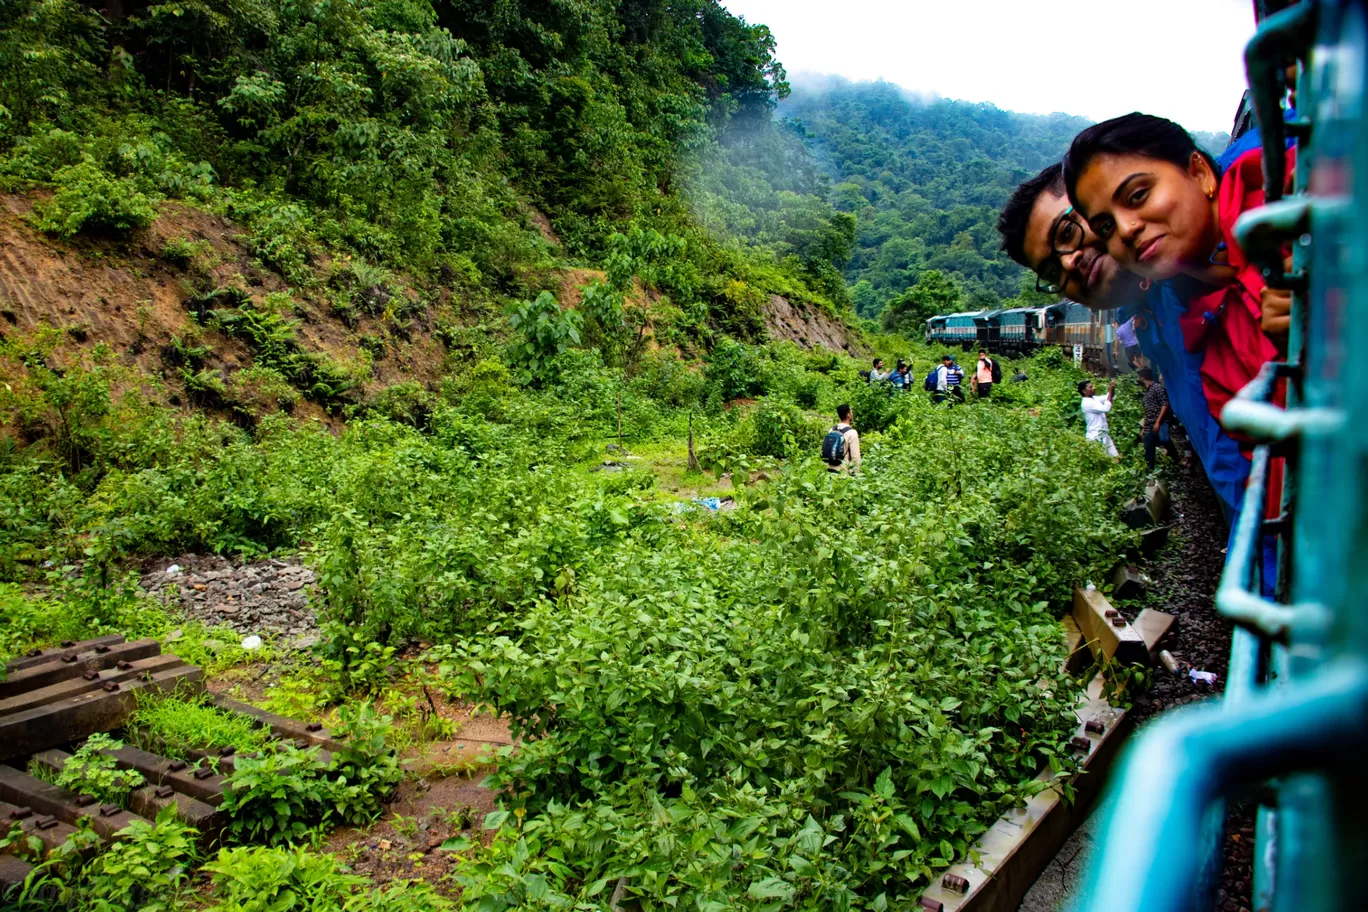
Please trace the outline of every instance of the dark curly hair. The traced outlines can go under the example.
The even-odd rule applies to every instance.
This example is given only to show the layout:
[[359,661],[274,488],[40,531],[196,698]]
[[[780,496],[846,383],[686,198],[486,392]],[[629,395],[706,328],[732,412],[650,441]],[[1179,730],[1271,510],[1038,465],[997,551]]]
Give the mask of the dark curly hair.
[[1033,177],[1019,185],[1009,199],[998,217],[996,227],[1002,238],[1001,248],[1012,260],[1025,267],[1032,268],[1026,259],[1024,248],[1026,232],[1031,213],[1040,195],[1047,192],[1054,196],[1066,196],[1066,189],[1060,162],[1047,167]]

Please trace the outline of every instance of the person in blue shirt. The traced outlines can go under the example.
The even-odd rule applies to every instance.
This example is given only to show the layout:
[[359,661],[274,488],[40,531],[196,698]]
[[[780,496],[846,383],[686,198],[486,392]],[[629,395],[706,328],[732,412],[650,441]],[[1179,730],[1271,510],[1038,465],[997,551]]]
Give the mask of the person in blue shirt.
[[910,375],[908,366],[903,359],[899,359],[896,364],[894,371],[887,377],[888,381],[891,385],[893,393],[902,392],[906,390],[909,382]]

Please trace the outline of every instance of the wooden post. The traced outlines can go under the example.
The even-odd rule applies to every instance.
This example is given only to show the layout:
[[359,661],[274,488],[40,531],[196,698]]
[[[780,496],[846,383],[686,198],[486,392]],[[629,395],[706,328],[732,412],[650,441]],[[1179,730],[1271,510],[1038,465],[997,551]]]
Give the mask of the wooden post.
[[689,416],[688,449],[687,470],[691,472],[697,472],[701,471],[696,455],[694,447],[693,420],[693,411],[691,410]]
[[617,390],[617,433],[619,450],[623,452],[622,412],[622,388],[620,383]]

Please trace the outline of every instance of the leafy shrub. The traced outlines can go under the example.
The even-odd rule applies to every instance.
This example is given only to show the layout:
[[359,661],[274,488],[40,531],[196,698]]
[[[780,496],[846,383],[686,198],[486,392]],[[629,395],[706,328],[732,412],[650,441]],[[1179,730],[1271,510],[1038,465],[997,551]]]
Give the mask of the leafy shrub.
[[82,872],[74,897],[80,908],[87,908],[95,912],[116,912],[127,909],[137,909],[141,912],[168,912],[179,907],[179,900],[190,891],[190,870],[197,858],[196,843],[198,831],[176,819],[174,806],[159,811],[154,823],[138,819],[117,834],[118,838]]
[[198,370],[181,369],[180,376],[185,392],[191,402],[202,407],[219,409],[231,407],[235,401],[221,372],[214,369],[203,368]]
[[202,867],[212,875],[216,902],[215,912],[325,912],[342,909],[352,894],[367,885],[366,878],[343,871],[336,859],[329,855],[310,852],[307,848],[256,848],[221,849],[216,858]]
[[386,742],[393,730],[391,717],[379,715],[369,702],[339,707],[339,721],[333,728],[334,736],[345,741],[345,749],[335,754],[327,772],[329,783],[329,815],[347,824],[361,827],[374,821],[404,776],[394,751]]
[[279,370],[261,365],[253,365],[230,375],[229,384],[231,398],[255,414],[276,410],[291,412],[300,399],[300,393]]
[[754,438],[753,451],[756,455],[783,458],[797,455],[807,450],[813,450],[821,435],[814,434],[813,427],[797,409],[767,401],[756,408],[750,418],[754,427]]
[[159,254],[160,258],[172,264],[183,268],[189,265],[195,257],[205,255],[212,251],[211,245],[206,241],[192,241],[188,238],[180,237],[169,240],[163,247]]
[[427,427],[437,404],[435,397],[417,383],[401,383],[384,388],[371,396],[364,406],[364,413],[422,429]]
[[[244,341],[252,352],[256,365],[272,370],[295,386],[305,397],[325,407],[337,407],[349,399],[357,383],[339,368],[323,357],[302,350],[295,333],[296,321],[284,317],[275,309],[257,306],[239,290],[231,293],[238,306],[231,308],[215,308],[206,315],[208,324],[227,335]],[[218,290],[214,294],[228,294],[227,290]]]
[[372,265],[363,258],[357,258],[350,263],[347,273],[348,280],[356,305],[363,311],[373,315],[382,313],[396,295],[391,287],[394,277],[391,271],[383,267]]
[[93,794],[102,801],[126,806],[129,792],[145,784],[145,778],[134,769],[118,769],[116,759],[103,752],[121,750],[124,746],[123,742],[99,733],[90,736],[85,742],[67,761],[54,780],[57,786],[78,793]]
[[313,234],[313,221],[304,207],[277,197],[259,197],[245,193],[231,195],[228,214],[244,221],[252,228],[246,239],[249,248],[262,263],[276,270],[296,284],[308,284],[314,279],[309,266],[313,260],[316,243]]
[[387,740],[393,730],[391,717],[378,715],[368,702],[355,707],[345,706],[339,712],[340,721],[334,732],[347,744],[325,767],[319,760],[317,747],[301,750],[287,743],[256,757],[238,755],[234,771],[225,780],[223,809],[230,817],[228,832],[238,842],[292,843],[305,838],[312,829],[336,821],[362,826],[373,821],[404,775]]
[[302,848],[241,848],[221,850],[216,858],[202,867],[213,876],[215,904],[210,907],[211,912],[430,912],[441,912],[452,907],[450,901],[437,894],[427,884],[397,880],[382,889],[375,887],[367,878],[351,873],[332,855],[314,853]]
[[924,397],[917,382],[912,390],[896,394],[888,384],[868,384],[861,380],[844,383],[837,390],[836,399],[851,405],[853,413],[853,426],[863,434],[886,431],[903,415],[910,413]]
[[47,441],[71,473],[79,473],[99,462],[108,437],[108,420],[115,408],[111,387],[121,373],[110,365],[110,351],[100,344],[90,354],[90,359],[58,365],[54,354],[59,337],[54,329],[39,331],[36,337],[8,336],[0,340],[0,359],[21,366],[13,373],[5,371],[7,381],[0,386],[0,410],[8,412],[12,423],[30,439]]
[[141,192],[134,181],[110,175],[89,159],[58,170],[53,178],[57,188],[52,198],[35,205],[36,224],[42,230],[65,238],[87,230],[102,230],[125,232],[150,225],[156,217],[155,199]]
[[676,408],[693,409],[701,406],[706,397],[706,379],[702,372],[697,370],[678,358],[658,353],[648,353],[642,360],[636,376],[632,381],[632,386],[645,396],[665,406]]
[[766,388],[760,375],[760,365],[755,349],[742,343],[724,338],[718,342],[708,357],[705,376],[709,384],[716,389],[725,400],[755,396],[764,393]]
[[799,407],[811,409],[817,407],[822,387],[820,379],[816,377],[805,377],[794,387],[794,399]]
[[540,382],[542,370],[551,359],[579,343],[583,317],[573,309],[562,310],[551,292],[543,291],[532,301],[516,301],[509,304],[506,314],[512,327],[520,334],[521,340],[510,348],[511,358],[521,371],[520,378],[524,384]]
[[199,371],[213,352],[209,347],[199,344],[197,339],[187,334],[173,336],[167,344],[160,349],[161,361],[168,366],[176,368],[187,368],[192,371]]
[[291,744],[282,744],[258,757],[236,756],[234,771],[224,780],[224,798],[220,808],[229,818],[227,832],[235,841],[275,845],[299,841],[324,820],[327,804],[327,786],[323,780],[316,746],[302,751]]

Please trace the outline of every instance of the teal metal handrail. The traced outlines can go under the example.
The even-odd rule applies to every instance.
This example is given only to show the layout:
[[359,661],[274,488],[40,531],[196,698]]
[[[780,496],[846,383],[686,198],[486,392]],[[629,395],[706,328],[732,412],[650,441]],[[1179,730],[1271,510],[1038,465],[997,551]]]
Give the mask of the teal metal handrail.
[[1146,912],[1189,909],[1197,889],[1200,856],[1190,848],[1200,844],[1206,808],[1237,785],[1258,783],[1280,774],[1325,763],[1343,750],[1366,745],[1361,723],[1368,711],[1368,664],[1356,659],[1347,659],[1327,666],[1292,690],[1251,692],[1238,706],[1211,705],[1178,712],[1152,727],[1125,756],[1119,778],[1122,786],[1115,794],[1083,908],[1092,912]]

